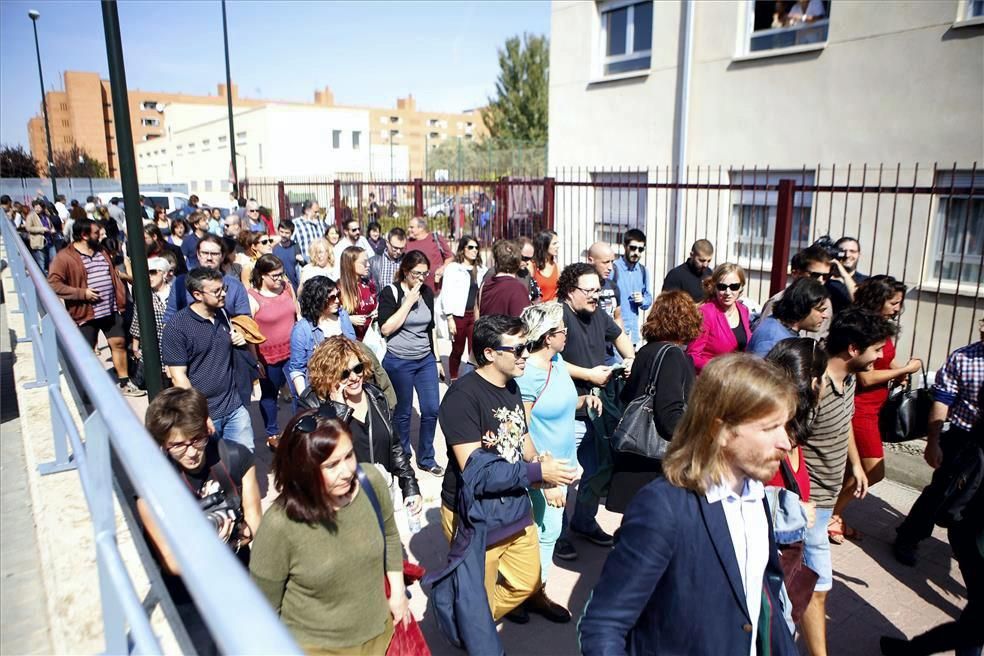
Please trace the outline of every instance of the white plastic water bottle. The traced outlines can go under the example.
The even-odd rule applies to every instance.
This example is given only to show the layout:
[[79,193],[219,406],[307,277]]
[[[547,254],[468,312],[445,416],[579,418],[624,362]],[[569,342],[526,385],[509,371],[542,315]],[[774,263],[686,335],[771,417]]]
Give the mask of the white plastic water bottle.
[[407,507],[407,515],[408,527],[411,534],[417,534],[421,530],[420,513],[414,513]]

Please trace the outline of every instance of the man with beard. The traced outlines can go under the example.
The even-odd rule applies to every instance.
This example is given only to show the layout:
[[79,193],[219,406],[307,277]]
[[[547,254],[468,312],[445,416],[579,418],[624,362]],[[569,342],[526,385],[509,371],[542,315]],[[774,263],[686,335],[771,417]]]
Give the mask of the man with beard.
[[[610,342],[625,361],[619,366],[622,375],[628,376],[634,357],[634,349],[629,337],[606,312],[598,312],[601,283],[598,273],[592,265],[585,263],[576,263],[568,266],[561,272],[558,282],[558,299],[563,303],[565,326],[568,332],[564,356],[579,395],[592,394],[598,395],[612,377],[613,367],[605,365],[607,346]],[[603,463],[609,445],[605,435],[596,435],[599,424],[586,408],[575,414],[575,437],[578,461],[583,471],[570,524],[571,531],[600,546],[612,546],[612,536],[604,532],[595,519],[599,503],[598,486],[592,479]],[[555,548],[555,555],[561,559],[572,560],[578,556],[565,525]]]
[[711,242],[705,239],[700,239],[693,244],[689,258],[682,264],[670,270],[664,279],[662,291],[677,290],[687,291],[697,304],[705,299],[703,280],[711,275],[710,263],[712,259],[714,250]]
[[72,226],[73,245],[59,251],[51,264],[48,279],[50,285],[57,295],[65,301],[66,309],[91,347],[95,348],[100,331],[107,338],[121,393],[127,396],[142,396],[147,394],[129,381],[123,317],[126,301],[124,285],[109,256],[100,249],[98,224],[87,218],[80,218]]
[[579,625],[581,651],[587,656],[618,654],[756,654],[793,655],[798,653],[784,619],[779,598],[783,577],[762,484],[773,476],[791,445],[785,426],[795,411],[796,399],[784,373],[770,363],[736,352],[711,360],[696,382],[663,463],[664,477],[644,487],[630,504],[621,524],[618,543],[608,558]]
[[612,278],[620,293],[621,321],[634,346],[639,346],[641,342],[639,323],[639,315],[652,305],[652,295],[648,286],[648,273],[641,261],[645,248],[646,236],[640,229],[630,229],[623,235],[623,256],[613,263]]
[[806,530],[804,562],[819,575],[812,599],[803,616],[801,624],[805,642],[811,656],[826,656],[825,605],[827,593],[832,587],[832,566],[828,531],[835,504],[844,486],[851,486],[855,497],[862,498],[867,494],[868,482],[855,443],[852,425],[857,373],[870,370],[882,353],[886,340],[897,333],[895,325],[885,318],[857,308],[851,308],[834,317],[826,343],[829,361],[822,383],[823,387],[810,433],[802,448],[810,480],[810,500],[816,505],[814,525]]

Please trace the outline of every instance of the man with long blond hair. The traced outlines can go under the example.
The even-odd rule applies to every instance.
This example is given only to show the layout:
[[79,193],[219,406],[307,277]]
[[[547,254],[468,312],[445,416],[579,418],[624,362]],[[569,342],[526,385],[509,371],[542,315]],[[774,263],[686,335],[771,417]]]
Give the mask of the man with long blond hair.
[[742,354],[731,354],[718,357],[705,367],[690,396],[688,408],[676,428],[663,467],[664,476],[643,488],[629,505],[620,530],[618,542],[608,558],[579,625],[581,648],[585,655],[677,653],[722,654],[797,654],[795,645],[784,620],[779,595],[783,579],[762,484],[772,478],[791,446],[786,427],[795,410],[796,400],[787,376],[773,364]]

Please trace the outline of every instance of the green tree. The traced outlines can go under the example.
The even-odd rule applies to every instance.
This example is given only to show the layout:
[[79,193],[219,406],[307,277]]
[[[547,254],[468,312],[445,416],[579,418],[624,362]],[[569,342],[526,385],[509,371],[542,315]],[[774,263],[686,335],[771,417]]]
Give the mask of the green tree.
[[38,178],[38,163],[30,153],[26,152],[22,146],[16,146],[2,145],[0,148],[0,177],[7,178]]
[[54,159],[57,177],[96,178],[109,178],[105,163],[95,159],[80,145],[74,143],[68,150],[62,150],[54,152]]
[[482,117],[493,141],[510,141],[532,143],[545,143],[547,139],[548,115],[548,84],[549,50],[547,37],[525,34],[521,38],[517,36],[507,39],[504,48],[498,51],[500,71],[496,84],[496,98],[489,98],[489,105],[482,110]]

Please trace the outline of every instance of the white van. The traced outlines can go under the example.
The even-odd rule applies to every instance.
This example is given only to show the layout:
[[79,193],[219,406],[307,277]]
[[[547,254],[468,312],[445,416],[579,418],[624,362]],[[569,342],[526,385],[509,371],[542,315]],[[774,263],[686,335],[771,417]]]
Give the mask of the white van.
[[[140,193],[145,199],[145,206],[152,210],[155,206],[161,206],[169,213],[184,208],[188,203],[189,197],[186,193],[180,192],[141,191]],[[110,192],[99,192],[96,195],[103,204],[108,204],[112,198],[123,198],[123,191],[114,191]]]

